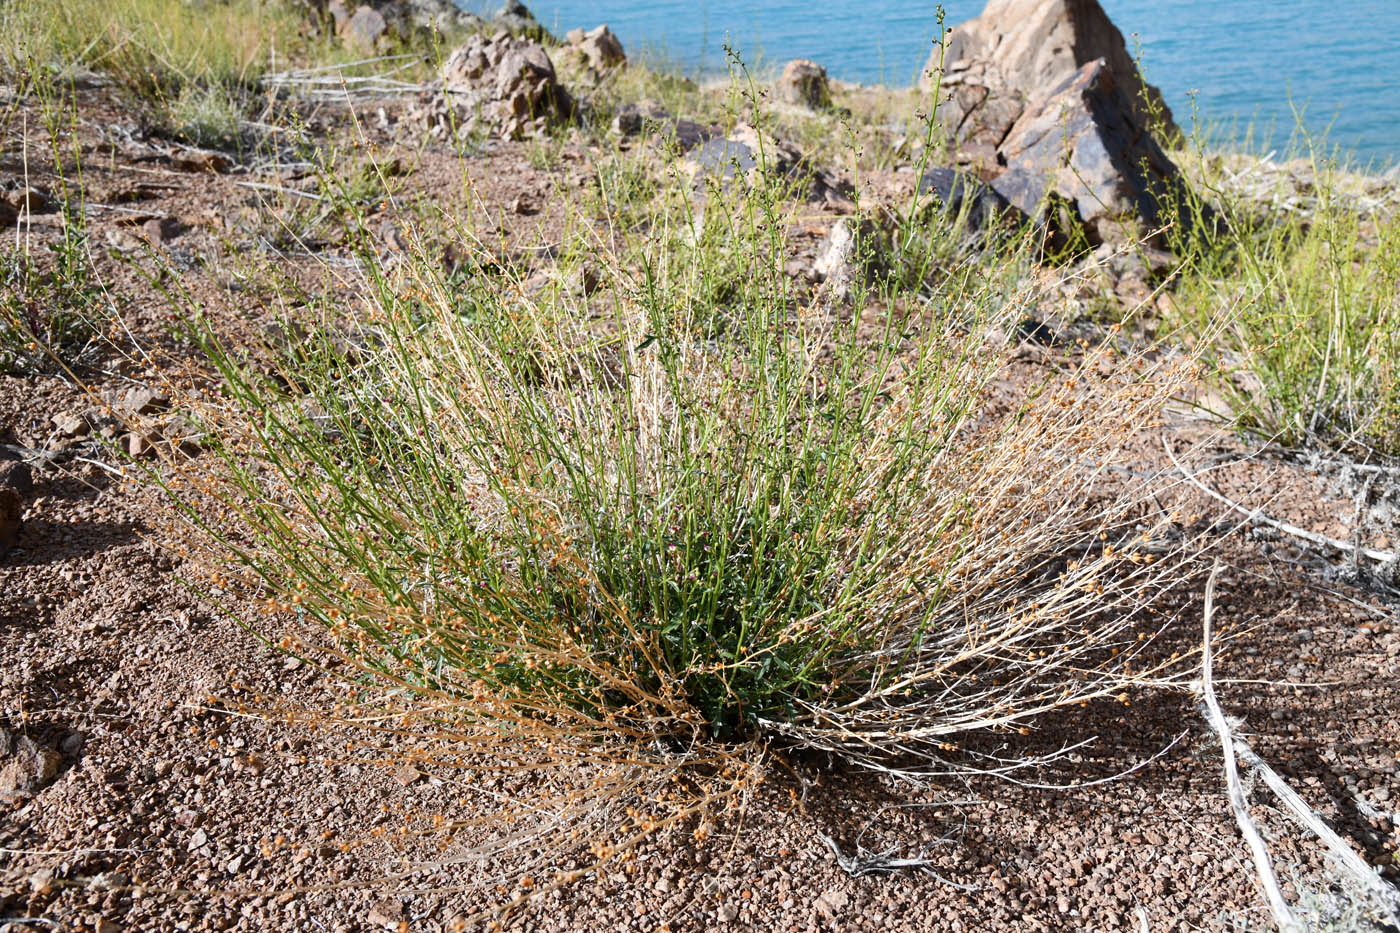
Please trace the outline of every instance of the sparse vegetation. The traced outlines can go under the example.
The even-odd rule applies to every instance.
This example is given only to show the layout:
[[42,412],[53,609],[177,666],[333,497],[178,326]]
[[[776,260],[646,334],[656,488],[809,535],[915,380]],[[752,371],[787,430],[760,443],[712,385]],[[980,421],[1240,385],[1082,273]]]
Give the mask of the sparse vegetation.
[[[833,109],[806,115],[772,105],[737,62],[730,84],[716,88],[638,66],[598,76],[571,114],[527,141],[413,137],[408,107],[376,116],[317,108],[315,125],[277,109],[259,77],[276,64],[349,60],[286,6],[247,0],[196,7],[172,0],[47,1],[0,8],[1,65],[45,113],[62,210],[44,250],[9,249],[0,258],[0,373],[80,372],[119,313],[96,274],[79,145],[64,149],[74,66],[100,70],[165,133],[196,145],[245,152],[249,117],[279,121],[286,133],[266,175],[234,176],[235,210],[201,218],[218,248],[177,262],[156,237],[126,255],[174,307],[178,335],[115,361],[123,380],[163,381],[121,414],[127,460],[181,517],[158,532],[198,593],[282,653],[322,668],[345,689],[345,706],[290,715],[413,746],[376,760],[492,784],[461,811],[434,815],[432,832],[470,836],[470,858],[494,859],[486,889],[498,914],[631,858],[666,833],[700,847],[776,773],[846,767],[914,781],[933,773],[1005,777],[1076,754],[1083,707],[1131,708],[1144,693],[1182,687],[1193,674],[1194,642],[1177,630],[1203,555],[1228,529],[1213,519],[1186,520],[1142,450],[1157,447],[1165,409],[1183,396],[1223,403],[1227,425],[1281,442],[1400,456],[1400,231],[1393,191],[1358,204],[1355,179],[1314,158],[1303,194],[1246,184],[1234,158],[1187,149],[1186,223],[1096,256],[1086,235],[1052,251],[1035,219],[969,233],[969,202],[951,214],[919,189],[919,174],[947,151],[918,94],[838,91]],[[752,171],[682,163],[670,113],[623,135],[609,121],[642,97],[706,124],[707,142],[744,125],[758,142]],[[1130,300],[1092,277],[1104,262],[1162,251],[1176,253]],[[506,146],[532,187],[501,186],[471,161]],[[815,169],[834,164],[882,179],[809,197]],[[270,719],[288,710],[253,686],[227,706]],[[767,143],[780,135],[805,151],[779,172]],[[836,247],[839,224],[851,247],[819,272],[814,255]],[[86,433],[107,416],[95,405],[70,421]],[[430,180],[412,177],[429,148],[441,157]]]
[[[65,371],[83,362],[114,318],[113,305],[94,275],[81,172],[81,154],[66,144],[77,110],[61,88],[41,79],[32,81],[28,89],[42,100],[48,149],[32,154],[37,163],[47,162],[54,166],[61,186],[57,205],[63,233],[43,248],[32,246],[28,236],[18,236],[0,246],[0,374],[18,371]],[[37,192],[35,196],[46,200],[50,196]]]
[[[762,171],[748,184],[710,185],[698,231],[688,180],[651,175],[622,153],[600,170],[597,209],[618,224],[605,238],[580,217],[554,258],[563,280],[592,269],[597,285],[533,290],[470,232],[418,214],[407,254],[387,268],[369,239],[359,241],[367,304],[296,325],[321,336],[246,357],[196,317],[196,332],[218,372],[221,391],[202,411],[216,455],[161,477],[193,524],[220,589],[323,632],[266,637],[310,658],[328,650],[378,689],[393,685],[392,708],[417,695],[463,750],[529,748],[532,768],[568,771],[623,755],[639,767],[628,782],[673,781],[694,789],[640,821],[600,815],[572,797],[564,831],[556,809],[540,845],[575,848],[568,834],[587,821],[595,859],[749,788],[766,748],[823,749],[875,768],[1002,767],[955,747],[970,730],[1020,731],[1056,711],[1174,681],[1185,659],[1156,651],[1158,596],[1191,572],[1192,547],[1167,537],[1142,507],[1146,490],[1110,470],[1189,374],[1189,358],[1155,363],[1119,347],[1116,329],[1030,393],[989,414],[990,385],[1005,370],[1009,335],[1041,295],[1023,276],[1024,251],[951,254],[956,219],[918,212],[895,260],[904,272],[856,278],[851,308],[800,295],[782,263],[793,179]],[[468,275],[445,273],[434,247],[449,232]],[[366,204],[323,182],[343,213],[362,217]],[[284,293],[274,305],[308,307],[307,298]]]

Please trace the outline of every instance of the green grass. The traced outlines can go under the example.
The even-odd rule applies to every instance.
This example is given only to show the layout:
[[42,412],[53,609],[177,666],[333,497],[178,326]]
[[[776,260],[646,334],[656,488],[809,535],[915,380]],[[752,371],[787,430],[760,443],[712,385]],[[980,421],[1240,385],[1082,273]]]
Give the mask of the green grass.
[[1372,451],[1391,456],[1400,454],[1400,373],[1395,369],[1400,336],[1400,224],[1392,188],[1388,205],[1382,199],[1386,191],[1317,152],[1285,164],[1288,170],[1307,175],[1301,186],[1286,180],[1287,171],[1250,160],[1218,158],[1194,159],[1201,182],[1222,210],[1228,229],[1191,249],[1170,320],[1182,327],[1183,340],[1211,321],[1228,322],[1208,352],[1214,384],[1241,427],[1291,446],[1318,444],[1357,452]]
[[[754,742],[829,748],[868,762],[900,754],[935,756],[951,737],[974,728],[1002,728],[1154,677],[1136,626],[1176,564],[1151,555],[1132,492],[1104,490],[1105,468],[1168,396],[1183,371],[1116,359],[1107,346],[993,418],[985,410],[990,383],[1003,371],[1005,336],[1039,296],[1024,286],[1024,253],[924,254],[954,238],[937,214],[910,215],[918,228],[881,245],[901,272],[857,279],[850,308],[828,306],[799,291],[783,268],[783,233],[793,221],[789,180],[765,174],[751,186],[712,187],[698,232],[689,185],[616,154],[589,209],[613,219],[606,238],[592,222],[569,223],[558,261],[562,276],[591,262],[603,282],[594,297],[555,287],[530,295],[467,228],[434,230],[431,210],[407,226],[425,242],[450,234],[470,261],[451,278],[426,246],[387,269],[365,241],[369,311],[298,324],[325,336],[249,357],[195,326],[222,383],[218,404],[206,408],[219,461],[215,477],[173,474],[164,478],[221,565],[220,580],[326,630],[361,670],[425,696],[492,699],[453,707],[453,720],[532,743],[547,734],[590,743],[660,743],[687,761]],[[308,295],[278,302],[311,307]]]
[[[21,75],[38,74],[67,81],[78,68],[99,72],[119,88],[154,128],[202,146],[233,148],[253,142],[245,127],[249,120],[273,120],[279,103],[260,86],[262,76],[271,71],[332,64],[350,65],[366,56],[347,47],[307,18],[307,8],[287,0],[221,0],[212,3],[175,0],[33,0],[0,6],[0,71]],[[402,51],[424,37],[398,37]],[[375,66],[348,67],[345,74],[356,74]]]
[[74,102],[52,83],[39,80],[30,82],[25,89],[40,99],[48,151],[32,153],[29,158],[54,165],[57,184],[48,194],[58,202],[62,235],[41,250],[31,246],[30,238],[5,236],[0,244],[0,375],[21,372],[69,372],[92,359],[116,313],[94,270],[81,167],[83,155],[74,141],[77,112]]

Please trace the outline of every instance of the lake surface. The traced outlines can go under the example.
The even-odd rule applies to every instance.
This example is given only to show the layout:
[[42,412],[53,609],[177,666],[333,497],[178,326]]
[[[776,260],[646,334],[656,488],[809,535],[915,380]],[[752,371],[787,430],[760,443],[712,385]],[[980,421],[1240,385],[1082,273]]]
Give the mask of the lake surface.
[[[1253,149],[1287,151],[1301,111],[1306,130],[1378,167],[1400,160],[1400,0],[1100,0],[1131,45],[1136,34],[1148,80],[1162,88],[1180,126],[1190,129],[1193,107],[1218,141],[1240,143],[1253,125]],[[543,24],[559,35],[572,28],[608,23],[630,53],[661,56],[692,73],[724,72],[726,43],[739,50],[745,62],[761,71],[798,56],[819,61],[836,79],[907,87],[916,78],[938,29],[932,3],[909,0],[838,0],[824,4],[783,0],[536,0],[527,4]],[[951,0],[944,4],[950,26],[980,14],[982,0]],[[469,8],[481,8],[476,0],[459,0]]]

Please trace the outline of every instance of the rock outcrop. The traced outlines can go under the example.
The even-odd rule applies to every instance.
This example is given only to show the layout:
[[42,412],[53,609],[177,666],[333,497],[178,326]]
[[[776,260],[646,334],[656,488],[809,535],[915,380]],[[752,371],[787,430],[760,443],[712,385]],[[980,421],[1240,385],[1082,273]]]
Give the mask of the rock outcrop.
[[367,54],[381,48],[395,36],[406,38],[419,31],[462,32],[481,29],[485,22],[480,17],[460,9],[450,0],[385,0],[357,5],[346,0],[331,0],[323,4],[310,4],[316,9],[321,10],[345,45]]
[[1178,170],[1137,116],[1108,63],[1101,59],[1089,63],[1021,115],[998,150],[1007,169],[991,183],[1010,203],[1030,215],[1043,214],[1052,199],[1065,206],[1093,243],[1134,239],[1172,219],[1182,219],[1173,212],[1184,204],[1185,188]]
[[815,62],[804,59],[794,59],[785,65],[775,87],[776,96],[783,102],[815,110],[828,108],[832,104],[827,74],[825,68]]
[[552,121],[570,117],[575,109],[572,99],[560,83],[545,47],[532,40],[514,37],[502,29],[490,38],[478,33],[449,55],[443,65],[439,84],[419,104],[417,116],[428,124],[429,133],[441,137],[455,131],[460,134],[473,131],[480,126],[505,138],[518,139],[536,134]]
[[1120,242],[1141,237],[1171,222],[1187,223],[1185,188],[1179,172],[1153,134],[1177,132],[1157,90],[1144,82],[1117,29],[1095,0],[989,0],[981,16],[952,29],[930,62],[924,87],[938,77],[943,118],[958,165],[975,172],[1001,197],[1042,226],[1050,244]]
[[486,24],[481,17],[461,9],[451,0],[394,0],[390,12],[386,14],[395,27],[402,30],[405,26],[425,30],[441,32],[479,30]]
[[344,7],[333,3],[331,9],[337,23],[337,33],[347,46],[365,54],[372,54],[387,37],[389,29],[387,19],[372,6],[359,6],[352,11],[342,14]]
[[941,48],[934,48],[920,83],[927,90],[941,66],[941,88],[953,98],[941,103],[945,125],[970,162],[985,165],[1027,107],[1091,62],[1102,59],[1139,125],[1174,134],[1176,128],[1158,90],[1144,82],[1120,32],[1096,0],[990,0],[980,16],[950,29]]
[[492,17],[493,24],[529,38],[554,41],[528,8],[518,0],[508,0]]

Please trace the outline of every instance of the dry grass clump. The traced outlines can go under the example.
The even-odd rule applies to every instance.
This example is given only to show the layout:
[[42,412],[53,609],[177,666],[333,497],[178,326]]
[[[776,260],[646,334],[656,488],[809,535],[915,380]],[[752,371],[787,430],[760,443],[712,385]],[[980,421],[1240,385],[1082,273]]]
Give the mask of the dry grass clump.
[[[956,737],[974,730],[1024,731],[1057,709],[1172,681],[1175,661],[1152,654],[1157,595],[1179,580],[1191,556],[1161,532],[1139,489],[1112,470],[1186,376],[1186,365],[1119,356],[1112,338],[1016,399],[994,389],[1007,364],[1006,336],[1037,297],[1029,285],[1010,287],[987,255],[942,272],[912,299],[897,276],[856,293],[854,310],[802,303],[782,267],[783,208],[762,184],[738,191],[711,190],[707,218],[724,218],[727,236],[695,238],[684,199],[656,198],[653,222],[618,249],[578,232],[563,250],[562,267],[584,255],[605,270],[606,283],[590,302],[550,287],[531,294],[470,237],[458,243],[452,275],[418,242],[390,270],[366,251],[368,306],[358,319],[281,351],[235,352],[199,330],[222,384],[204,419],[218,460],[164,475],[224,593],[256,603],[270,619],[297,619],[290,636],[269,622],[263,631],[289,651],[326,654],[385,699],[376,717],[429,723],[439,766],[482,754],[506,771],[549,772],[562,788],[548,803],[496,800],[514,815],[495,842],[510,849],[527,837],[595,864],[666,828],[701,829],[716,801],[750,794],[769,747],[823,748],[866,766],[913,771],[939,767],[1002,769],[1009,761],[960,757]],[[717,308],[715,278],[740,282]]]

